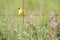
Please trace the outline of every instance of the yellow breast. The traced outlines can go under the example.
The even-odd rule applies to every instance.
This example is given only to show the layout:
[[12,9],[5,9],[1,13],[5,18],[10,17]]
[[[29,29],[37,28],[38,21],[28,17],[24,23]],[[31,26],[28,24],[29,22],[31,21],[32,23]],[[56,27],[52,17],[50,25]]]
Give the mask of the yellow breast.
[[18,11],[18,15],[22,15],[23,14],[23,10],[20,8]]

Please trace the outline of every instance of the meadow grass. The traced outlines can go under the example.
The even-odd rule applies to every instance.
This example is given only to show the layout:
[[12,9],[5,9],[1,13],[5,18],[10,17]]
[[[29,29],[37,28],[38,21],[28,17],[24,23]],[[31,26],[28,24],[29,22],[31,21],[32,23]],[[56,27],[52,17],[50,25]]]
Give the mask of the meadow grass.
[[[50,26],[49,27],[50,19],[49,21],[49,16],[52,10],[53,12],[54,10],[55,14],[59,14],[60,12],[60,0],[24,0],[24,14],[27,15],[37,15],[37,14],[41,16],[33,16],[32,20],[29,22],[29,19],[28,21],[26,15],[24,18],[24,24],[23,21],[23,17],[22,16],[18,16],[18,12],[17,12],[19,7],[21,7],[23,10],[23,0],[0,0],[0,15],[6,15],[4,16],[0,16],[0,40],[59,40],[55,37],[56,38],[51,38],[49,34],[50,31],[52,30]],[[60,19],[60,16],[56,16],[56,19]],[[45,15],[43,16],[40,15]],[[15,15],[17,16],[14,16]]]

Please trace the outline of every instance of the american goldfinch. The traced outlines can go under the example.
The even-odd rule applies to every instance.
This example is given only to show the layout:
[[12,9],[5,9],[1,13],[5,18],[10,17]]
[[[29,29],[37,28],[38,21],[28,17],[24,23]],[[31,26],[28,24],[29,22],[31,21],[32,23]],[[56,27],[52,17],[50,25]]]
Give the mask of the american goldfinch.
[[18,8],[18,14],[19,16],[23,15],[23,10],[20,8]]

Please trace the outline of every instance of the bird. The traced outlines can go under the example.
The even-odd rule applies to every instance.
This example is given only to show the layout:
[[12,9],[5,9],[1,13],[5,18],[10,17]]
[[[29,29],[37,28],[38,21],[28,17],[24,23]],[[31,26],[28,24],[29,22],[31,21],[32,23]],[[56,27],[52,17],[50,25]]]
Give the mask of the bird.
[[22,8],[18,8],[18,14],[19,16],[23,15],[23,9]]

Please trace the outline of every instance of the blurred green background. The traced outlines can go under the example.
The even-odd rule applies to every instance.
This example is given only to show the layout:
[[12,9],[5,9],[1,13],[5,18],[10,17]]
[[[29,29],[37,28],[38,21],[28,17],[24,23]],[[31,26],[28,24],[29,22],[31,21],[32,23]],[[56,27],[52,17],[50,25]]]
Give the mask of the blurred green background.
[[[24,0],[24,6],[23,4],[23,0],[0,0],[0,40],[57,40],[56,36],[55,38],[51,38],[47,33],[48,30],[50,32],[51,31],[51,27],[49,25],[50,20],[49,19],[49,14],[52,12],[50,11],[54,11],[56,15],[57,14],[59,15],[55,17],[57,18],[55,19],[60,19],[60,15],[59,17],[60,11],[60,0]],[[22,16],[18,16],[18,9],[20,6],[23,10],[24,7],[24,14],[28,16],[25,16],[24,18],[24,24],[23,21],[23,17]],[[27,18],[28,17],[29,18],[28,14],[29,15],[39,15],[41,16],[33,16],[33,17],[30,22],[29,21]],[[40,15],[44,15],[45,16],[42,16]],[[29,23],[27,23],[28,21]],[[35,27],[34,25],[35,23]],[[4,15],[4,16],[3,17],[3,15]],[[15,17],[15,15],[16,15],[16,16]],[[47,25],[47,26],[46,27],[46,25]]]

